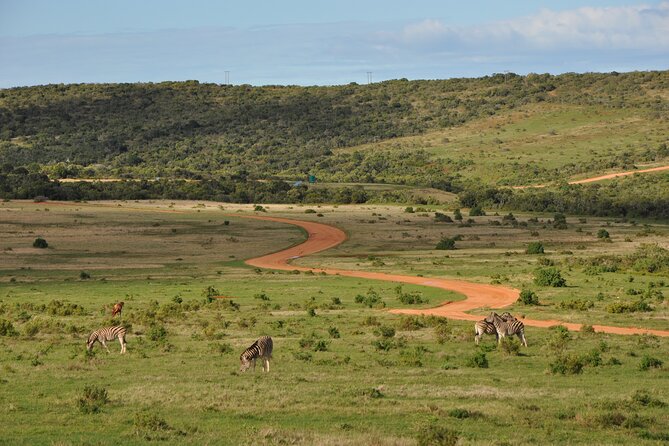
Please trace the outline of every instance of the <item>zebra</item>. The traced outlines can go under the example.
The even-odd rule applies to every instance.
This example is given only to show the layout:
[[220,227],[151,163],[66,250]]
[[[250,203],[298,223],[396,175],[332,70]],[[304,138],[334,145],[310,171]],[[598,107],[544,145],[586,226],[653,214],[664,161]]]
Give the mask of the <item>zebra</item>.
[[121,347],[121,354],[126,353],[126,339],[125,341],[126,329],[122,326],[111,326],[113,327],[102,328],[91,333],[87,342],[87,350],[91,351],[96,341],[99,341],[102,345],[109,353],[109,349],[106,344],[106,341],[112,341],[118,337]]
[[517,335],[525,347],[527,347],[527,342],[524,333],[524,324],[520,321],[514,318],[511,320],[506,321],[496,313],[493,312],[483,320],[489,323],[493,323],[497,332],[498,338],[498,344],[503,337]]
[[493,323],[487,321],[485,319],[475,322],[475,342],[478,346],[480,337],[484,334],[495,335],[498,340],[498,336],[497,331]]
[[265,372],[269,372],[269,362],[272,357],[273,343],[271,336],[262,336],[257,340],[240,355],[240,372],[243,372],[249,369],[253,365],[254,372],[256,361],[259,357],[263,360],[263,369]]
[[[475,323],[475,342],[478,346],[480,338],[483,334],[494,335],[496,336],[496,341],[497,339],[499,343],[499,336],[495,327],[493,323],[483,319]],[[517,320],[510,313],[506,312],[500,316],[504,321],[508,321]]]

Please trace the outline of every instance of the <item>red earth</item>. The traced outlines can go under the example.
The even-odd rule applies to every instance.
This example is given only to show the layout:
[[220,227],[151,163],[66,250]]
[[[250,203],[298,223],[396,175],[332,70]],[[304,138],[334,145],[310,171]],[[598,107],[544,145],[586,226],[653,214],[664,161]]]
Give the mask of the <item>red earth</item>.
[[[452,291],[465,295],[466,299],[454,302],[446,302],[437,307],[428,309],[394,309],[389,312],[399,314],[434,315],[452,319],[476,321],[481,319],[480,315],[467,314],[467,311],[479,309],[501,309],[514,303],[518,299],[519,290],[505,286],[481,284],[458,280],[431,278],[329,268],[323,269],[298,266],[289,263],[293,260],[337,246],[347,239],[346,233],[335,227],[319,223],[266,216],[248,216],[234,215],[239,217],[297,225],[307,231],[308,237],[306,241],[284,250],[247,260],[247,264],[256,267],[280,270],[295,270],[344,276],[412,284],[433,287]],[[624,335],[641,334],[651,334],[659,336],[669,336],[669,331],[663,330],[628,327],[620,327],[593,325],[594,331]],[[524,325],[536,327],[549,327],[561,324],[571,330],[578,331],[582,328],[581,324],[564,322],[557,320],[543,320],[523,319]]]

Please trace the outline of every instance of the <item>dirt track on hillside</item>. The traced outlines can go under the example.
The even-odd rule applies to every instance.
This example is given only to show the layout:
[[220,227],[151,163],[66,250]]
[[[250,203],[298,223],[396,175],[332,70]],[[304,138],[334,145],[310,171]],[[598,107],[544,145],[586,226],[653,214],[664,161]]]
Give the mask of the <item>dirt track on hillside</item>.
[[[669,166],[661,166],[659,167],[614,173],[578,180],[568,182],[568,184],[583,184],[595,182],[621,177],[642,173],[649,173],[662,171],[669,170]],[[545,184],[538,185],[514,186],[513,185],[512,189],[544,188],[548,186]]]
[[[480,320],[481,316],[465,313],[468,311],[478,309],[499,309],[513,304],[517,299],[519,293],[517,289],[501,286],[481,284],[458,280],[441,279],[327,268],[323,269],[291,265],[289,261],[337,246],[347,239],[346,234],[341,230],[335,227],[319,223],[265,216],[248,216],[236,215],[234,216],[296,225],[307,231],[308,237],[305,242],[271,254],[247,260],[247,264],[256,267],[280,270],[295,270],[344,276],[404,283],[433,287],[457,292],[466,296],[465,300],[445,303],[435,308],[418,310],[414,309],[397,309],[389,311],[398,314],[435,315],[452,319],[473,321]],[[618,327],[593,325],[594,331],[625,335],[640,334],[652,334],[660,336],[669,336],[669,331],[628,327]],[[568,323],[556,320],[539,320],[523,319],[524,325],[536,327],[549,327],[557,325],[564,325],[570,330],[579,331],[582,324]]]

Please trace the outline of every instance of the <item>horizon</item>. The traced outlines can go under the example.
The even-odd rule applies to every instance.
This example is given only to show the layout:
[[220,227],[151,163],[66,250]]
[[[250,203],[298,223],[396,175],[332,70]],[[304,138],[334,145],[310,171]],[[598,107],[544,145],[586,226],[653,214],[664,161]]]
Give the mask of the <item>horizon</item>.
[[150,0],[137,5],[129,0],[120,0],[112,5],[82,0],[70,0],[56,4],[43,0],[0,0],[0,62],[5,68],[0,74],[0,88],[57,84],[148,83],[194,80],[204,83],[263,86],[331,86],[377,82],[395,79],[428,80],[481,77],[508,72],[524,75],[534,73],[548,74],[659,71],[669,69],[669,1],[597,0],[569,0],[553,6],[550,1],[527,2],[512,0],[503,5],[477,0],[461,5],[452,1],[420,0],[409,5],[398,0],[357,2],[345,0],[334,5],[315,5],[299,0],[279,5],[262,0],[251,10],[237,3],[200,0],[190,3]]

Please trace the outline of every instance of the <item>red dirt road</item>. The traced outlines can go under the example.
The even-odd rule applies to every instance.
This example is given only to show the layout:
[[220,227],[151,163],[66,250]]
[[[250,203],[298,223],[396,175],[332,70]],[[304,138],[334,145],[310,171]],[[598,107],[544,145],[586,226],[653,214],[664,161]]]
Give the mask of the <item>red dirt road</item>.
[[[371,272],[334,269],[321,269],[290,265],[291,260],[302,257],[334,247],[345,241],[347,237],[343,231],[335,227],[319,223],[265,216],[249,216],[233,215],[238,217],[297,225],[307,231],[308,237],[306,241],[281,251],[248,260],[244,263],[256,267],[280,270],[296,270],[378,280],[413,284],[444,289],[460,293],[466,296],[465,300],[454,302],[447,302],[435,308],[418,310],[412,309],[402,309],[390,310],[391,313],[433,315],[460,320],[480,320],[481,316],[468,314],[467,311],[483,308],[490,309],[499,309],[513,304],[518,298],[519,290],[502,286],[480,284],[457,280],[429,278]],[[640,334],[653,334],[659,336],[669,336],[669,331],[628,327],[618,327],[593,325],[594,331],[625,335]],[[554,320],[539,320],[523,319],[524,325],[538,327],[548,327],[556,325],[564,325],[570,330],[579,331],[582,325]]]
[[[669,170],[669,166],[661,166],[659,167],[614,173],[583,179],[581,180],[569,181],[568,184],[582,184],[601,181],[605,180],[637,174],[642,173],[649,173],[662,171]],[[511,187],[514,189],[541,188],[544,188],[548,186],[545,184],[538,185],[516,186]]]

